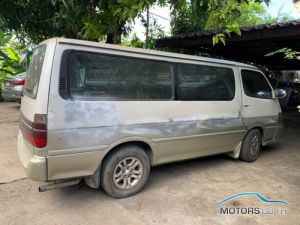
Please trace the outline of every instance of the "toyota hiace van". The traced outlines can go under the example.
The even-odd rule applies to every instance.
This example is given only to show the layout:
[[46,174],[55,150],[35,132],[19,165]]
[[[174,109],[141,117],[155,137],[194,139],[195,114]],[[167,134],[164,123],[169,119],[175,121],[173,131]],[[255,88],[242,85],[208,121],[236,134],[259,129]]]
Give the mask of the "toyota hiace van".
[[152,166],[199,157],[224,153],[247,162],[255,161],[258,157],[261,146],[277,142],[282,128],[280,106],[277,99],[285,94],[282,90],[274,90],[262,72],[254,66],[230,61],[112,45],[78,40],[54,38],[44,41],[34,50],[24,90],[20,112],[20,129],[18,137],[18,151],[20,159],[28,175],[32,180],[52,182],[49,186],[41,186],[41,191],[60,186],[75,184],[82,180],[94,188],[102,187],[109,195],[118,198],[130,196],[140,191],[146,183]]

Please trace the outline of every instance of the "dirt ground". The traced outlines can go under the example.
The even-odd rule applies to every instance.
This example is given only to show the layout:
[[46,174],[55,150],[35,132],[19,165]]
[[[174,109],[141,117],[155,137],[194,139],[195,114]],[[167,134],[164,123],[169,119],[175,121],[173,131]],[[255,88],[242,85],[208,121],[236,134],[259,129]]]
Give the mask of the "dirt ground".
[[[232,159],[224,155],[214,156],[160,166],[152,169],[149,181],[145,189],[139,194],[129,198],[119,200],[113,199],[105,194],[101,189],[95,190],[83,185],[52,190],[42,193],[38,193],[38,187],[41,183],[29,180],[23,171],[17,155],[17,148],[18,116],[19,106],[15,103],[0,103],[0,224],[44,225],[51,224],[67,225],[82,224],[172,224],[234,224],[238,225],[257,224],[267,224],[300,225],[300,113],[286,113],[284,118],[285,126],[280,144],[263,148],[259,159],[253,163],[247,163]],[[219,201],[241,192],[258,192],[267,199],[273,199],[288,202],[283,214],[245,215],[237,214],[221,215]],[[228,207],[246,207],[252,205],[277,208],[283,206],[278,204],[265,203],[254,197],[241,197],[229,203]]]

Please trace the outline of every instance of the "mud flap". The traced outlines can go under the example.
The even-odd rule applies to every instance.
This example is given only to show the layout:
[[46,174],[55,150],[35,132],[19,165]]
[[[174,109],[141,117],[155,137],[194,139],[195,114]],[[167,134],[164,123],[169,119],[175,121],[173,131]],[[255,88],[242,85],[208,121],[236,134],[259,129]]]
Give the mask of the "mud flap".
[[87,186],[92,187],[90,188],[95,188],[95,189],[100,187],[100,175],[101,165],[99,165],[95,172],[94,171],[93,175],[84,179]]

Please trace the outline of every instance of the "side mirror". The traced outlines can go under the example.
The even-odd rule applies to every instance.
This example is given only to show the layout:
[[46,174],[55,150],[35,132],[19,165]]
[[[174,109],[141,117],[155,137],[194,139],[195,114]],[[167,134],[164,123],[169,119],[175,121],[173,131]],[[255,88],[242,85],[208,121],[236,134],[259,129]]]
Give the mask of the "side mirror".
[[286,91],[283,89],[275,89],[275,92],[274,93],[276,98],[284,98],[286,95]]

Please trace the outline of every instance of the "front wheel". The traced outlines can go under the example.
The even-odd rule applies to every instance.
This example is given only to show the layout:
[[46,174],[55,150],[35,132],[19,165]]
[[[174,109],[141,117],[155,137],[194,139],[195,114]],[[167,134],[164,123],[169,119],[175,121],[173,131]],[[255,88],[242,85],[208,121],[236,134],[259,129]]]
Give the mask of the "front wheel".
[[240,156],[239,158],[244,161],[248,162],[252,162],[254,161],[258,158],[261,146],[261,134],[259,130],[257,129],[254,129],[250,130],[244,139],[243,142],[241,149]]
[[150,171],[150,165],[149,158],[147,154],[143,149],[138,146],[123,146],[115,152],[111,154],[104,160],[101,173],[101,185],[104,190],[111,196],[117,198],[124,198],[135,194],[139,192],[145,185],[148,179]]

